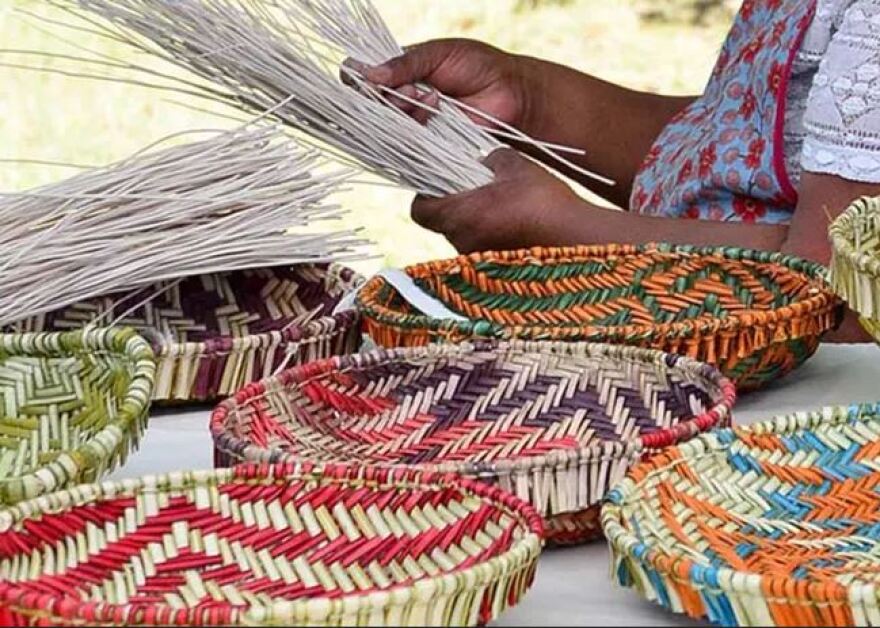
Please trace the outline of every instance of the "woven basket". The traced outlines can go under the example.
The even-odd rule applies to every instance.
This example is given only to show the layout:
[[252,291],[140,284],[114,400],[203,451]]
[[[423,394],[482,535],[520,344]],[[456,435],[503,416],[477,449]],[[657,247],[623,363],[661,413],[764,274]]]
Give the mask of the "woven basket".
[[334,462],[354,460],[375,465],[412,465],[440,472],[452,472],[492,483],[532,503],[546,519],[548,541],[557,544],[579,543],[600,536],[598,505],[610,485],[621,478],[628,465],[646,449],[664,447],[728,421],[735,394],[731,383],[710,367],[683,358],[635,348],[569,343],[502,343],[479,341],[460,345],[435,345],[419,349],[401,349],[340,357],[289,370],[272,379],[251,385],[216,409],[210,423],[219,466],[243,460],[251,462],[311,461]]
[[0,334],[0,505],[13,503],[80,482],[96,480],[122,462],[131,448],[135,447],[145,427],[155,371],[153,353],[147,342],[130,330],[96,329],[86,332],[23,334]]
[[830,276],[833,289],[857,312],[861,315],[864,328],[880,342],[880,198],[864,198],[855,202],[837,219],[833,222],[830,231],[833,253]]
[[42,497],[0,512],[0,624],[162,626],[383,626],[472,625],[488,622],[519,601],[532,583],[541,546],[541,520],[532,508],[500,490],[452,476],[409,470],[384,471],[365,467],[265,465],[210,472],[192,472],[80,487]]
[[821,266],[779,254],[743,250],[655,245],[640,247],[612,245],[604,247],[584,247],[477,254],[410,267],[405,271],[421,289],[467,320],[429,318],[417,311],[382,277],[372,279],[359,291],[358,302],[368,334],[383,346],[410,346],[475,337],[569,340],[630,344],[679,353],[717,366],[743,390],[758,388],[798,367],[816,351],[822,334],[839,324],[842,309],[824,281],[825,271]]
[[[154,397],[156,401],[176,403],[216,401],[233,393],[249,382],[267,377],[283,367],[357,350],[361,342],[357,313],[349,311],[333,315],[333,310],[345,294],[362,283],[362,279],[352,271],[336,265],[301,265],[295,267],[242,271],[192,277],[179,282],[162,284],[120,300],[119,295],[94,299],[22,323],[18,328],[27,331],[50,331],[80,328],[100,316],[105,324],[112,322],[134,328],[151,342],[157,354],[158,368]],[[146,297],[159,293],[145,305]]]
[[880,405],[831,409],[782,417],[744,429],[717,431],[663,452],[633,469],[622,485],[612,491],[602,514],[603,526],[611,543],[616,579],[670,610],[726,625],[759,626],[839,626],[880,624],[880,555],[877,551],[880,501],[880,409]]

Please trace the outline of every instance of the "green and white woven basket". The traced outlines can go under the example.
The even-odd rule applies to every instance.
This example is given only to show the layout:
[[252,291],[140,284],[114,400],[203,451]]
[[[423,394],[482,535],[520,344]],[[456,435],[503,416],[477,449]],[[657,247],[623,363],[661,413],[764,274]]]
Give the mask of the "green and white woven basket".
[[95,481],[123,461],[130,449],[135,448],[145,428],[156,369],[153,352],[148,343],[132,330],[115,328],[60,333],[0,334],[0,505],[13,503],[85,481]]
[[846,300],[852,309],[861,315],[863,327],[880,342],[880,198],[865,197],[855,202],[833,222],[830,231],[833,253],[831,265],[831,284],[836,293]]

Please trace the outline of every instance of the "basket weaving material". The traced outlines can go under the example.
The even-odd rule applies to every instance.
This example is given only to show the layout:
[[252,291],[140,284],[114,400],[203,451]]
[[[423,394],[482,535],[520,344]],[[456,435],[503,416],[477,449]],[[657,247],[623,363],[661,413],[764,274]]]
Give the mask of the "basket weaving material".
[[710,433],[663,452],[633,469],[620,486],[611,492],[602,514],[603,526],[611,543],[616,579],[670,610],[726,625],[761,626],[880,625],[880,555],[877,551],[880,474],[880,409],[879,405],[831,409],[782,417],[747,428]]
[[519,600],[532,583],[541,546],[541,520],[531,507],[497,489],[452,476],[409,470],[380,470],[351,466],[246,465],[233,470],[183,473],[81,487],[43,497],[0,512],[0,623],[71,625],[171,625],[382,626],[471,625],[488,622]]
[[352,271],[337,265],[300,265],[295,267],[253,270],[198,276],[150,288],[122,299],[117,295],[91,300],[24,322],[20,327],[26,330],[62,330],[82,327],[100,316],[103,323],[115,322],[136,329],[152,343],[157,354],[158,368],[154,399],[165,402],[207,402],[226,397],[250,382],[269,376],[284,367],[357,350],[360,343],[357,314],[353,312],[332,313],[342,297],[361,283],[361,278]]
[[854,203],[833,222],[830,231],[833,253],[830,276],[833,288],[854,310],[863,316],[862,322],[867,331],[880,341],[880,198],[862,198]]
[[0,334],[0,505],[12,503],[84,481],[94,481],[123,461],[131,448],[135,447],[145,427],[155,371],[153,353],[147,342],[130,330],[96,329],[85,332],[27,334]]
[[253,384],[215,409],[210,423],[219,465],[243,460],[253,462],[308,461],[334,462],[353,460],[376,465],[409,465],[440,472],[452,472],[492,483],[532,503],[547,520],[547,539],[556,544],[581,542],[601,535],[597,506],[610,485],[621,478],[628,465],[645,450],[667,446],[728,421],[735,395],[733,385],[712,368],[680,357],[629,347],[579,344],[480,341],[458,345],[437,345],[416,349],[380,350],[372,353],[340,357],[292,369],[266,381]]
[[742,390],[760,387],[798,367],[816,351],[822,334],[838,324],[841,313],[838,301],[826,286],[824,269],[819,265],[779,254],[744,250],[656,245],[638,247],[613,245],[476,254],[411,267],[405,270],[418,287],[467,320],[429,318],[417,311],[381,276],[370,280],[359,292],[358,303],[368,335],[384,346],[417,346],[439,341],[456,341],[467,338],[512,338],[623,343],[679,353],[720,367]]

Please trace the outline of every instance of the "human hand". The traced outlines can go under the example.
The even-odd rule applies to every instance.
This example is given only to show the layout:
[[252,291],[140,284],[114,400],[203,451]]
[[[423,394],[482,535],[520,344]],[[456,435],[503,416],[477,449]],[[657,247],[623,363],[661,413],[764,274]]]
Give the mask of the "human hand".
[[415,222],[425,228],[443,235],[461,253],[571,244],[566,226],[584,214],[577,213],[588,205],[578,197],[568,185],[512,149],[501,149],[492,153],[484,162],[496,175],[492,184],[464,193],[437,199],[418,196],[412,206],[412,217]]
[[[359,68],[369,82],[396,90],[407,99],[416,100],[431,108],[439,106],[438,93],[417,88],[417,84],[425,84],[477,110],[484,112],[504,123],[519,128],[524,128],[526,116],[530,109],[530,97],[535,91],[531,85],[531,64],[528,59],[507,53],[481,42],[463,39],[444,39],[431,41],[409,47],[404,55],[379,66]],[[430,112],[414,103],[394,98],[394,103],[423,124],[431,116]],[[475,114],[469,114],[474,121],[485,126],[493,126],[485,118]]]

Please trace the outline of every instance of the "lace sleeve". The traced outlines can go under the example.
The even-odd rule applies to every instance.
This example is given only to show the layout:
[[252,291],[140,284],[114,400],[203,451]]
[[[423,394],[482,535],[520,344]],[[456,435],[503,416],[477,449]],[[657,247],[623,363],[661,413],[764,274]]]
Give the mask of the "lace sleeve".
[[835,175],[851,180],[870,183],[880,183],[880,3],[875,0],[853,0],[848,6],[838,29],[833,35],[823,56],[811,88],[804,119],[805,136],[801,160],[804,171]]

